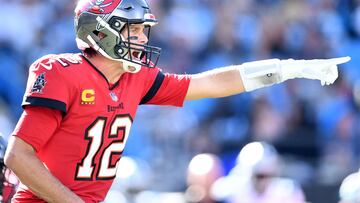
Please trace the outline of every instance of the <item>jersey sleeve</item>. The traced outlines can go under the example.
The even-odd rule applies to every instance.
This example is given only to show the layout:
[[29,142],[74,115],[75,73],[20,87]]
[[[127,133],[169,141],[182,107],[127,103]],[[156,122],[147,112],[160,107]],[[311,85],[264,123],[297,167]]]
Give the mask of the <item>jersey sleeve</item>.
[[40,59],[31,65],[29,69],[29,73],[26,90],[23,101],[22,106],[24,108],[29,105],[34,106],[41,106],[59,110],[66,114],[68,107],[71,93],[71,89],[69,86],[69,82],[64,75],[63,67],[60,66],[54,58],[48,56]]
[[143,97],[140,104],[168,105],[181,107],[183,105],[188,88],[190,83],[191,77],[187,75],[179,75],[175,74],[163,73],[160,69],[156,68],[154,69],[149,69],[148,79],[152,82],[149,82],[150,86]]
[[24,141],[29,144],[38,152],[47,142],[51,137],[59,125],[62,119],[62,116],[60,111],[48,108],[36,106],[31,106],[25,109],[20,118],[12,134],[13,135],[18,137]]

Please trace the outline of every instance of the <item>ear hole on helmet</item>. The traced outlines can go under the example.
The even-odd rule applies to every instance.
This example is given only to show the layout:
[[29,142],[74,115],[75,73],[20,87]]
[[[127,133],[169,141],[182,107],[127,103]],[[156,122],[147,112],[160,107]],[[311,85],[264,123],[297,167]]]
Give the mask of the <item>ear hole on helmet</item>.
[[107,35],[105,33],[97,31],[93,31],[93,35],[94,34],[100,39],[102,39],[106,37]]

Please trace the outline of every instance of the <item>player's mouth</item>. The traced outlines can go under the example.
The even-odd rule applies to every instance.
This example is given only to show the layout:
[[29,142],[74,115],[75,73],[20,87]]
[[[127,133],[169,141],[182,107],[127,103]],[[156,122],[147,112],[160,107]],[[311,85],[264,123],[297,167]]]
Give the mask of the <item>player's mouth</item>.
[[132,54],[132,58],[134,58],[138,60],[141,60],[141,51],[135,50],[134,50],[130,53],[132,53],[131,56]]

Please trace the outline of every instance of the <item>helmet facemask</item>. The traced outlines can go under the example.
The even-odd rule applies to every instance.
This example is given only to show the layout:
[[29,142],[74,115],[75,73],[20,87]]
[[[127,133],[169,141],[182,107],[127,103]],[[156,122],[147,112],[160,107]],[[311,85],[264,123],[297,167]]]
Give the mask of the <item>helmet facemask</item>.
[[[124,24],[120,30],[116,29],[117,25],[121,23],[120,19],[114,18],[110,20],[110,27],[115,27],[114,30],[116,30],[120,33],[120,42],[115,45],[114,49],[114,53],[120,58],[128,62],[152,68],[156,66],[161,52],[160,48],[149,45],[149,40],[150,36],[151,26],[144,23],[132,23],[128,22],[124,23]],[[136,43],[131,41],[137,36],[131,36],[130,26],[134,24],[143,24],[145,27],[145,33],[147,37],[148,41],[144,44]],[[125,32],[122,31],[127,28]]]

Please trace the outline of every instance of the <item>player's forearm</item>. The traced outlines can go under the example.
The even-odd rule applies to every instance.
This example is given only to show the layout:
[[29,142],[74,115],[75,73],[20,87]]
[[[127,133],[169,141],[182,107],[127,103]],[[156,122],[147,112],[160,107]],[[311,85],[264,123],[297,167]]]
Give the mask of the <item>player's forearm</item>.
[[84,202],[78,196],[66,187],[46,169],[42,162],[39,160],[34,152],[22,150],[17,149],[12,147],[12,143],[10,140],[9,147],[11,149],[8,149],[5,158],[5,164],[17,175],[21,182],[31,189],[37,196],[48,202],[60,203],[77,203]]
[[187,96],[186,95],[186,100],[192,100],[206,98],[216,98],[229,96],[237,94],[244,92],[244,87],[239,73],[238,66],[231,66],[225,67],[215,69],[201,73],[193,75],[190,84]]
[[186,100],[191,100],[205,98],[212,98],[229,96],[240,93],[244,91],[251,91],[283,82],[289,79],[302,78],[320,80],[322,85],[328,85],[333,83],[338,77],[338,65],[348,62],[351,57],[341,57],[339,58],[307,60],[292,60],[294,59],[284,60],[274,59],[250,62],[233,66],[220,68],[194,75],[192,77],[186,98]]
[[338,76],[338,65],[348,62],[352,58],[348,57],[339,57],[341,58],[324,59],[302,60],[296,60],[290,59],[286,60],[274,59],[265,60],[250,62],[245,63],[240,66],[239,70],[243,83],[244,89],[247,91],[251,91],[283,82],[290,79],[301,78],[316,80],[320,80],[322,85],[329,85],[335,82]]

